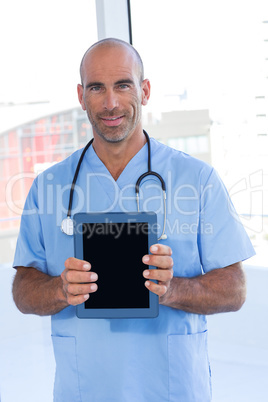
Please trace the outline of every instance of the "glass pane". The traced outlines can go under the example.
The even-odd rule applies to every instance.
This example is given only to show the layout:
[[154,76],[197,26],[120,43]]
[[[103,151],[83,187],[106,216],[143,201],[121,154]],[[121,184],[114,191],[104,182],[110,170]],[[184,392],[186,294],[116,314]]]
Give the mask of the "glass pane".
[[[178,142],[173,138],[182,138],[179,148],[212,164],[217,170],[231,193],[233,202],[240,215],[242,220],[256,247],[268,250],[268,232],[267,228],[268,204],[268,151],[265,138],[268,133],[268,76],[267,72],[268,2],[261,0],[246,3],[241,0],[235,2],[227,1],[169,0],[165,2],[150,0],[134,0],[131,4],[133,43],[140,53],[145,65],[145,76],[151,80],[151,98],[148,105],[144,108],[144,126],[152,136],[178,149]],[[262,177],[262,185],[258,189],[263,195],[252,206],[251,193],[257,189],[251,187],[251,175],[260,170]],[[246,187],[239,196],[237,190],[241,181],[246,181]],[[258,264],[267,265],[268,256],[266,251],[264,261],[254,259]],[[151,33],[145,36],[140,27],[145,27]],[[255,214],[259,216],[259,223],[256,227]],[[148,18],[153,9],[153,18]]]
[[[50,317],[41,317],[21,314],[16,308],[12,299],[11,286],[15,271],[11,268],[20,220],[20,215],[29,189],[35,176],[52,163],[62,160],[78,147],[77,121],[76,117],[80,111],[76,88],[80,78],[79,73],[80,61],[87,48],[97,40],[95,0],[47,0],[43,2],[32,0],[10,0],[1,2],[0,9],[1,20],[0,27],[1,44],[0,105],[0,290],[1,297],[0,310],[0,401],[7,402],[18,400],[30,402],[47,402],[53,400],[53,388],[55,365],[51,340]],[[92,135],[88,129],[82,143],[87,142]]]
[[182,138],[172,138],[168,139],[167,145],[173,148],[181,151],[186,152],[185,140]]
[[198,149],[198,153],[204,153],[209,152],[209,140],[207,136],[198,136],[197,139],[197,143],[198,143],[197,147]]
[[197,137],[193,136],[194,137],[190,137],[186,138],[186,148],[188,153],[193,155],[198,153],[198,148]]
[[[159,138],[166,144],[201,158],[210,163],[218,170],[240,215],[241,220],[249,234],[258,255],[245,262],[249,285],[248,300],[242,310],[235,314],[209,316],[213,400],[255,400],[258,388],[258,398],[265,400],[267,393],[262,374],[267,377],[268,369],[263,370],[267,359],[262,351],[267,349],[267,339],[261,335],[267,330],[267,323],[263,324],[263,318],[266,314],[267,302],[261,298],[260,283],[267,283],[268,251],[268,92],[268,3],[264,0],[257,0],[253,2],[221,0],[168,0],[164,1],[150,0],[131,0],[133,43],[141,55],[145,68],[145,77],[151,80],[151,98],[144,110],[144,126],[152,137]],[[243,386],[239,386],[237,378],[244,378]],[[228,394],[225,385],[227,380],[230,386]],[[207,118],[199,118],[205,110]],[[258,331],[252,331],[252,322]],[[187,118],[187,113],[191,113],[191,118]]]
[[[80,110],[76,88],[78,82],[80,82],[79,70],[81,58],[89,46],[97,40],[95,0],[80,0],[73,2],[60,0],[56,2],[49,0],[44,3],[28,0],[22,3],[18,0],[11,0],[1,7],[2,22],[0,26],[0,33],[3,38],[1,50],[2,59],[0,79],[1,94],[0,99],[0,151],[3,156],[1,183],[5,187],[16,174],[25,173],[32,174],[31,178],[21,178],[20,195],[20,203],[23,204],[28,190],[34,177],[51,164],[63,159],[78,147],[78,143],[83,145],[91,138],[91,130],[86,130],[83,140],[78,141],[76,129],[76,110]],[[19,223],[19,213],[14,213],[14,209],[7,205],[2,207],[0,217],[0,231],[9,226],[5,223],[9,217],[18,229]],[[13,259],[14,245],[6,250],[7,256],[1,255],[1,262],[9,262]],[[7,159],[11,155],[17,156],[16,164]]]

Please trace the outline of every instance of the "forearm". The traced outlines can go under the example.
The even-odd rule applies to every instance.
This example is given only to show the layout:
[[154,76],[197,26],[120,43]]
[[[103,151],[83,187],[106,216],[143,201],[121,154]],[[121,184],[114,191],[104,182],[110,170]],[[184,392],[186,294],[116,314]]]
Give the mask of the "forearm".
[[246,297],[246,284],[245,275],[242,268],[242,264],[238,263],[222,269],[216,269],[198,277],[190,278],[184,278],[174,277],[171,281],[168,291],[164,296],[160,298],[160,303],[178,309],[183,310],[187,312],[199,314],[211,314],[223,312],[236,311],[240,309],[244,302]]
[[16,275],[13,284],[13,296],[15,304],[22,313],[27,314],[35,314],[43,316],[56,314],[64,308],[68,306],[62,285],[62,277],[53,277],[45,274],[33,268],[18,267]]

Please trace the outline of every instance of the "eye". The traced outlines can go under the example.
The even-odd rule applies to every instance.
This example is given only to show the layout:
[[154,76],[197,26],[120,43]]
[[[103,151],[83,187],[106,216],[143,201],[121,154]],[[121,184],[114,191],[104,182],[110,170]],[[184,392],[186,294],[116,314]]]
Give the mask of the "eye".
[[129,88],[130,87],[129,84],[121,84],[117,87],[120,89],[124,90]]
[[90,91],[93,92],[97,92],[101,90],[101,86],[92,86],[91,88],[90,86]]

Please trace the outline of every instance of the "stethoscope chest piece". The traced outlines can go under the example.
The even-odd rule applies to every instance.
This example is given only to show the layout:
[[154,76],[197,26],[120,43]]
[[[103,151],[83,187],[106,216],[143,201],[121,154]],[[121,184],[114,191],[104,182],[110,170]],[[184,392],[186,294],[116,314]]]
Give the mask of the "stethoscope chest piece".
[[66,234],[72,237],[74,230],[73,220],[68,216],[67,218],[63,219],[62,223],[61,224],[61,231]]

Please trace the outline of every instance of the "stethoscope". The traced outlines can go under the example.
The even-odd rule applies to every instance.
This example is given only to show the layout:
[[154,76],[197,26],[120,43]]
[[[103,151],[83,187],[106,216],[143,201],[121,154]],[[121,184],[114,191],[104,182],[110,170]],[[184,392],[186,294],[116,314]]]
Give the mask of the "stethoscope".
[[[163,227],[161,235],[157,241],[167,239],[167,235],[165,234],[166,220],[166,186],[164,181],[162,177],[157,173],[151,170],[151,150],[150,139],[148,134],[144,129],[143,132],[146,138],[148,149],[148,168],[147,172],[143,173],[138,179],[135,186],[136,197],[137,207],[138,212],[140,212],[139,201],[139,196],[140,184],[143,179],[149,175],[156,176],[159,180],[161,184],[163,196],[164,212],[163,223]],[[64,218],[61,224],[61,228],[62,232],[69,236],[73,235],[74,228],[73,221],[71,217],[72,206],[74,190],[82,162],[86,152],[93,142],[94,139],[91,139],[84,149],[79,159],[73,179],[70,191],[67,218]]]

